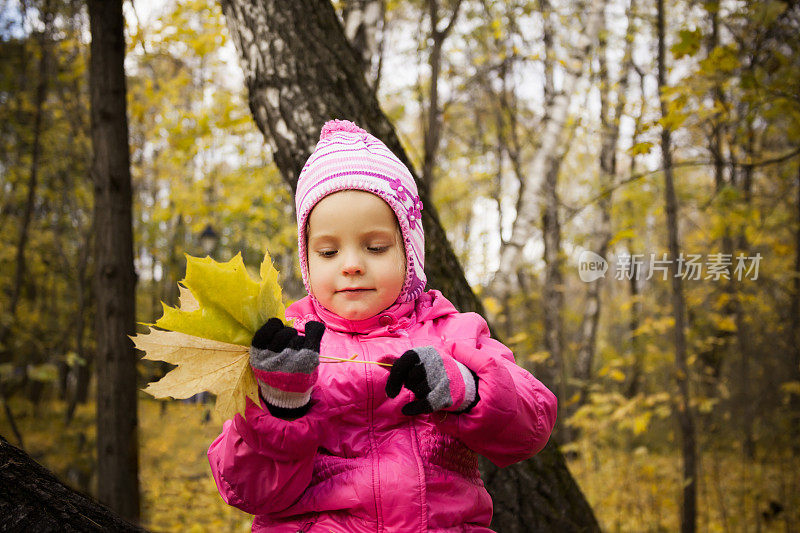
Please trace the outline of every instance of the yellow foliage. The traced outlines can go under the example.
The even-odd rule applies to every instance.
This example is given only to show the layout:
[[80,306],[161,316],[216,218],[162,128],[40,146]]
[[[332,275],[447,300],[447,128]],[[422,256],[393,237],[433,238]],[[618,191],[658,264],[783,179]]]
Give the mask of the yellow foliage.
[[649,318],[642,323],[633,334],[637,335],[661,335],[670,332],[674,327],[675,321],[673,316],[668,315],[657,318]]
[[800,381],[793,381],[791,382],[786,382],[781,385],[781,390],[785,393],[789,395],[795,395],[800,396]]
[[166,411],[158,402],[143,400],[139,402],[139,416],[141,427],[140,466],[140,481],[142,489],[142,525],[152,531],[167,532],[197,531],[201,532],[224,531],[249,531],[252,519],[249,515],[225,504],[218,492],[212,477],[206,456],[206,450],[219,431],[214,425],[202,423],[207,407],[201,404],[171,403]]
[[529,339],[530,335],[527,331],[523,331],[516,334],[507,339],[507,343],[510,345],[515,345],[523,342]]
[[614,369],[610,371],[609,376],[611,379],[617,382],[621,383],[625,381],[626,377],[624,373],[618,369]]
[[615,234],[609,242],[608,245],[610,247],[621,241],[628,239],[632,239],[636,237],[636,233],[632,228],[627,228],[619,231]]
[[[682,464],[680,452],[638,445],[634,450],[608,441],[591,432],[563,449],[569,452],[568,467],[593,509],[603,531],[628,532],[657,531],[678,531],[680,527],[680,513],[682,478],[681,474]],[[781,453],[772,452],[753,462],[746,461],[734,446],[716,448],[703,441],[703,455],[698,474],[698,521],[704,531],[784,531],[787,524],[796,524],[800,516],[798,509],[800,502],[796,473],[800,467],[800,460],[789,452]],[[765,522],[761,513],[768,508],[771,501],[782,502],[784,509],[776,521]],[[645,414],[634,422],[634,432],[646,426]],[[605,431],[611,434],[617,430],[609,427]],[[644,431],[639,438],[647,437]]]
[[527,358],[528,361],[535,364],[541,364],[547,361],[551,356],[549,351],[544,350],[538,351],[529,355]]
[[[141,526],[150,531],[163,533],[192,531],[213,532],[250,532],[252,516],[228,505],[220,497],[211,473],[206,455],[207,448],[220,431],[215,424],[204,423],[209,406],[179,402],[163,403],[141,396],[138,405],[139,437],[139,478],[141,490]],[[92,493],[95,463],[96,415],[94,403],[79,405],[70,424],[65,423],[64,414],[67,407],[63,401],[48,401],[37,407],[16,397],[8,407],[14,412],[19,430],[24,437],[24,450],[69,485],[86,493]],[[0,433],[17,445],[5,417],[0,417]]]
[[718,319],[715,324],[720,331],[737,332],[737,327],[733,316],[728,315]]
[[488,297],[483,299],[483,305],[487,312],[491,315],[496,315],[500,313],[503,309],[503,307],[496,297]]
[[33,381],[46,382],[55,382],[58,378],[58,369],[54,364],[48,363],[42,363],[44,364],[35,365],[29,364],[26,369],[27,377]]
[[643,434],[648,428],[650,420],[652,416],[652,412],[646,411],[634,417],[633,426],[633,432],[635,436]]

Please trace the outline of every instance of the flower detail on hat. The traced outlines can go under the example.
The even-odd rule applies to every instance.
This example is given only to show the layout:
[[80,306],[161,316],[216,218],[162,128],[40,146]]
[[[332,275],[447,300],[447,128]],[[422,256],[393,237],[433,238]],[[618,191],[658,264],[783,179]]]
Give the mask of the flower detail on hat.
[[423,206],[419,196],[412,196],[412,205],[408,212],[408,216],[409,226],[412,230],[416,229],[418,222],[421,222],[421,213]]
[[407,199],[407,195],[408,191],[403,185],[400,179],[392,179],[388,180],[391,187],[396,193],[398,199],[403,202]]
[[[418,221],[421,221],[421,212],[423,208],[423,204],[418,196],[414,194],[404,185],[400,179],[389,179],[388,182],[391,188],[394,190],[396,197],[407,211],[407,219],[411,230],[416,230]],[[406,200],[410,200],[410,206],[406,207]]]

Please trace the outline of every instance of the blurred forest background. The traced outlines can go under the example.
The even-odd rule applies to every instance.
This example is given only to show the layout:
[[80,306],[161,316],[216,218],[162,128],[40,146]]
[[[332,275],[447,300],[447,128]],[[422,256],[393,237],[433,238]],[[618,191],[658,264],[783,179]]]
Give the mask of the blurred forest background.
[[[493,326],[523,364],[548,384],[561,399],[556,439],[604,531],[677,531],[687,484],[696,490],[696,522],[701,531],[798,531],[800,527],[800,20],[800,3],[792,1],[609,0],[592,2],[435,0],[334,2],[346,32],[353,11],[372,22],[348,38],[361,40],[367,78],[429,190],[451,243]],[[96,490],[93,377],[95,346],[92,153],[88,86],[89,22],[84,3],[67,0],[0,1],[0,434],[82,491]],[[238,252],[255,268],[268,248],[289,301],[301,297],[292,197],[251,114],[241,69],[219,4],[198,0],[125,3],[128,107],[133,188],[137,320],[148,324],[161,315],[161,301],[175,305],[187,253],[227,260]],[[205,450],[220,429],[204,402],[157,402],[139,394],[141,524],[156,531],[248,530],[250,518],[221,502],[206,465]],[[160,364],[139,363],[139,388],[166,371]]]

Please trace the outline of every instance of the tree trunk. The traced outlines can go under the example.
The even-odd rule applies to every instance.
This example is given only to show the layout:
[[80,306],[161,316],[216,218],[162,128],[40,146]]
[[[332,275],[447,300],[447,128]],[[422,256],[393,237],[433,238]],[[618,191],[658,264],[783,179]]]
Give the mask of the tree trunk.
[[139,532],[143,530],[119,517],[111,510],[87,496],[68,487],[61,482],[49,471],[34,461],[24,452],[9,443],[0,435],[0,513],[3,531],[33,531],[38,532],[71,531],[90,531]]
[[[271,147],[274,160],[285,180],[294,192],[300,170],[316,144],[322,122],[334,118],[346,118],[354,121],[382,140],[409,168],[413,168],[391,124],[380,109],[375,95],[364,80],[352,48],[344,37],[342,28],[329,2],[322,0],[308,0],[301,2],[256,2],[252,0],[220,0],[232,38],[239,52],[249,96],[249,104],[256,123]],[[463,310],[482,312],[482,305],[466,282],[463,272],[440,224],[426,184],[417,179],[421,199],[424,203],[423,221],[426,237],[426,273],[448,297]],[[310,31],[314,39],[307,38]]]
[[138,521],[139,505],[136,363],[137,357],[129,337],[135,333],[135,274],[133,264],[132,218],[132,201],[126,109],[126,88],[124,68],[125,43],[121,0],[90,0],[88,4],[92,39],[90,67],[92,138],[94,153],[92,172],[95,194],[96,264],[97,341],[97,450],[98,494],[101,500],[127,519]]
[[[796,219],[794,276],[793,283],[793,296],[791,307],[791,330],[790,335],[792,350],[792,370],[790,375],[794,381],[800,382],[800,167],[798,167],[795,213]],[[796,391],[791,397],[791,416],[790,437],[795,455],[800,457],[800,395]]]
[[[682,533],[690,533],[696,531],[697,477],[697,457],[694,421],[691,409],[689,383],[689,368],[685,332],[684,299],[682,279],[677,272],[677,259],[680,253],[678,230],[677,198],[675,193],[671,147],[671,130],[663,126],[661,134],[661,145],[665,182],[665,207],[667,220],[668,248],[672,259],[670,263],[671,287],[671,296],[674,316],[675,376],[678,388],[678,396],[675,408],[675,412],[680,428],[682,440],[683,473],[682,486],[681,529]],[[665,21],[664,0],[658,0],[657,24],[658,44],[657,63],[661,116],[666,117],[668,113],[663,90],[666,86],[665,31]]]
[[[632,398],[642,390],[644,358],[645,352],[640,341],[638,332],[642,317],[642,300],[640,296],[639,277],[640,273],[636,264],[631,260],[628,286],[630,294],[631,308],[628,326],[630,337],[630,348],[631,362],[629,374],[625,388],[625,394],[627,398]],[[632,147],[638,143],[639,136],[642,132],[642,118],[645,112],[647,101],[645,86],[645,78],[643,74],[633,62],[632,66],[639,78],[640,112],[636,114],[634,130],[632,138]],[[635,175],[637,166],[637,156],[633,153],[630,158],[630,175]],[[626,212],[634,213],[634,204],[629,198],[626,202]],[[633,239],[626,239],[628,250],[634,250]]]
[[[524,185],[524,175],[521,164],[517,130],[517,112],[514,96],[514,88],[509,89],[509,80],[514,65],[505,57],[498,66],[497,77],[501,84],[499,92],[495,92],[493,79],[487,75],[480,78],[484,90],[490,97],[491,101],[496,101],[498,105],[494,112],[496,139],[493,148],[486,142],[478,149],[487,152],[494,150],[496,161],[496,174],[492,193],[498,215],[497,225],[495,230],[503,245],[504,212],[503,205],[504,188],[503,184],[505,171],[504,157],[507,153],[521,190]],[[495,295],[501,303],[504,312],[498,313],[498,318],[502,323],[494,325],[503,328],[503,335],[509,338],[518,330],[512,313],[508,312],[511,304],[511,292]],[[480,110],[476,109],[474,123],[479,129],[478,139],[484,139],[483,131],[484,126]],[[486,17],[494,17],[487,8]]]
[[[543,287],[544,346],[550,356],[542,378],[549,384],[559,383],[558,394],[562,401],[558,403],[559,419],[563,420],[564,405],[567,397],[566,388],[568,380],[566,375],[567,365],[564,359],[563,342],[563,284],[561,244],[561,230],[559,216],[560,203],[557,190],[560,162],[551,161],[542,186],[544,209],[542,220],[544,247],[545,277]],[[563,423],[562,430],[566,427]]]
[[[724,360],[729,352],[731,332],[717,327],[714,335],[718,340],[709,348],[699,353],[698,358],[703,367],[700,372],[702,379],[703,394],[713,398],[716,394],[718,383]],[[724,138],[725,129],[723,112],[719,112],[711,120],[711,129],[708,148],[713,162],[715,191],[717,197],[724,198],[724,189],[735,181],[725,179]],[[704,2],[711,30],[706,40],[706,57],[710,58],[719,41],[719,10],[714,0]],[[734,252],[730,226],[724,213],[732,207],[729,205],[722,205],[720,211],[723,218],[721,244],[722,252],[732,257]],[[734,301],[738,298],[736,284],[732,276],[725,285],[724,289],[728,297],[727,302],[722,311],[726,316],[734,313]],[[710,93],[715,106],[726,109],[725,97],[720,83],[715,83]],[[712,414],[700,418],[710,419]]]
[[[549,2],[542,2],[543,38],[545,49],[545,70],[544,97],[546,109],[544,119],[545,129],[555,137],[549,137],[547,132],[535,160],[541,161],[544,178],[539,191],[540,200],[543,204],[542,224],[545,270],[543,293],[544,346],[550,357],[540,372],[542,379],[549,384],[558,383],[558,396],[562,399],[558,407],[559,420],[566,421],[565,408],[567,398],[568,368],[564,346],[563,319],[564,298],[563,261],[561,245],[560,202],[558,194],[558,181],[561,165],[571,143],[567,142],[577,123],[570,125],[566,115],[571,95],[565,94],[566,87],[556,93],[554,81],[555,51],[554,47],[555,33],[552,23],[553,16]],[[530,202],[524,203],[525,198],[521,196],[518,202],[514,229],[518,229],[517,221],[527,219],[535,207]],[[570,431],[565,423],[555,429],[568,440]],[[501,258],[500,271],[504,271],[504,264]],[[506,291],[510,291],[511,285],[505,284]],[[532,175],[538,175],[535,166]],[[592,14],[592,20],[600,18]],[[515,236],[512,229],[512,243]],[[508,247],[500,252],[502,256]],[[588,54],[588,46],[584,53]]]
[[70,370],[70,384],[67,397],[67,407],[65,415],[66,422],[70,423],[73,417],[76,406],[85,403],[88,399],[88,391],[91,374],[90,370],[94,362],[94,358],[86,348],[85,343],[86,316],[91,298],[88,285],[90,281],[87,271],[92,241],[91,234],[87,234],[79,249],[78,272],[76,278],[76,289],[77,303],[75,330],[76,352],[79,360]]
[[[752,373],[750,366],[751,359],[755,353],[754,344],[741,294],[745,286],[731,274],[729,282],[730,290],[730,305],[736,327],[737,348],[739,352],[738,401],[739,406],[738,417],[742,441],[742,452],[745,459],[751,461],[755,459],[756,449],[754,426],[758,410],[757,399],[751,392]],[[748,120],[746,130],[747,140],[743,145],[747,163],[741,166],[743,175],[740,184],[746,209],[751,209],[751,189],[754,169],[751,163],[754,152],[752,132],[752,121]],[[749,247],[745,224],[740,222],[736,246],[740,251],[746,251]],[[734,248],[733,238],[726,233],[727,242],[723,242],[723,251],[733,258]],[[738,166],[732,165],[732,177]]]
[[27,199],[19,227],[19,235],[15,257],[15,270],[7,310],[9,316],[0,327],[0,352],[12,353],[7,343],[17,319],[17,309],[24,281],[26,265],[25,255],[38,184],[43,115],[49,80],[50,44],[53,19],[50,3],[46,2],[42,9],[41,16],[44,27],[39,36],[40,53],[38,78],[35,96],[35,111],[34,116],[32,150],[27,195]]
[[[272,148],[274,159],[286,182],[295,191],[299,172],[315,145],[321,124],[330,118],[345,118],[355,121],[379,138],[415,173],[391,124],[380,109],[374,93],[364,79],[357,57],[347,41],[332,6],[327,0],[282,1],[221,0],[230,32],[239,53],[254,119]],[[499,531],[530,531],[523,516],[534,516],[543,529],[566,531],[597,531],[599,527],[586,501],[569,473],[557,448],[551,444],[535,458],[500,471],[485,460],[483,470],[488,490],[493,494],[497,513],[493,526]],[[426,235],[426,270],[431,286],[437,287],[463,311],[482,311],[482,306],[470,288],[442,228],[425,184],[414,174],[424,203],[423,222]]]

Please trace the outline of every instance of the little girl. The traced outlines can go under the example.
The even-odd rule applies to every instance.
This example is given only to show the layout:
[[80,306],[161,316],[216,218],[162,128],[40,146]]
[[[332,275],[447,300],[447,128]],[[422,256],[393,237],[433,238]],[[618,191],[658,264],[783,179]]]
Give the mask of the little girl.
[[[556,398],[542,383],[516,364],[510,350],[490,337],[486,322],[476,313],[460,313],[436,290],[425,291],[424,248],[420,201],[411,173],[383,143],[349,121],[330,121],[323,127],[319,142],[299,176],[296,198],[299,252],[303,280],[309,295],[286,309],[291,328],[273,317],[254,335],[249,357],[262,394],[260,406],[250,402],[244,415],[225,422],[221,435],[209,446],[208,457],[220,493],[227,503],[255,515],[253,530],[286,532],[489,531],[493,505],[479,475],[477,453],[501,467],[529,458],[545,446],[555,422]],[[353,358],[353,362],[339,362],[325,357]]]

